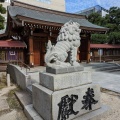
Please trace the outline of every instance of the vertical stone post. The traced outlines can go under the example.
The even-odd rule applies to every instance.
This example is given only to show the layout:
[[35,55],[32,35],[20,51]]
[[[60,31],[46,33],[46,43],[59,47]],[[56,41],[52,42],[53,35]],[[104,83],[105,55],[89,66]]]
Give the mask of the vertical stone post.
[[10,74],[7,74],[7,86],[10,87]]

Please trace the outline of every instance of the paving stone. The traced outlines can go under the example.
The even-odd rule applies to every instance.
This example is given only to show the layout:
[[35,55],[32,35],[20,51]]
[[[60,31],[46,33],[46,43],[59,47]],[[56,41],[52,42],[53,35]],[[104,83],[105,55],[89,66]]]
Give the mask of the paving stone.
[[93,84],[98,84],[103,88],[116,92],[120,93],[120,75],[113,74],[100,72],[93,72],[92,75]]
[[9,106],[7,102],[6,98],[0,98],[0,111],[7,110],[9,109]]
[[0,115],[0,120],[28,120],[24,114],[24,113],[19,111],[19,112],[15,110],[14,110],[9,113],[5,114],[1,116]]

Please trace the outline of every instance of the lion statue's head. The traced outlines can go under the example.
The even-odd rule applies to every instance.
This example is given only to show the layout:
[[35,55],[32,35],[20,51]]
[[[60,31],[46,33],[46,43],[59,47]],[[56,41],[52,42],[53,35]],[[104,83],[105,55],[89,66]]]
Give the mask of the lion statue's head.
[[80,24],[76,23],[78,22],[68,21],[70,22],[65,23],[62,27],[59,33],[59,36],[57,37],[57,41],[67,41],[72,42],[74,46],[78,46],[79,48],[80,44],[80,35],[81,29],[80,28]]

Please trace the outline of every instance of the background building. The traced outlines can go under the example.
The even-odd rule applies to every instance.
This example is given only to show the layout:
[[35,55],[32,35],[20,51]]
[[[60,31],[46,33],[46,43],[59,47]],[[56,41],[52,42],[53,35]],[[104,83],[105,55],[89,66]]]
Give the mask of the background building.
[[90,57],[92,62],[96,62],[100,61],[100,55],[101,57],[101,62],[106,61],[104,62],[111,61],[116,61],[120,60],[120,45],[105,44],[90,44],[90,48],[91,54],[90,56],[92,57]]
[[89,16],[91,13],[99,13],[103,18],[107,13],[108,15],[108,10],[107,10],[102,7],[98,5],[96,5],[96,6],[88,8],[84,10],[80,11],[77,12],[77,14]]
[[41,7],[54,10],[61,11],[65,11],[65,0],[16,0],[18,1],[29,4]]

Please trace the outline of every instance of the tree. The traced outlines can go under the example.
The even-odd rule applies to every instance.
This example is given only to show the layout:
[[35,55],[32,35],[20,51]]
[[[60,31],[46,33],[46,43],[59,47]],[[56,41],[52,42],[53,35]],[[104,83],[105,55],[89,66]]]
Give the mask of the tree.
[[110,43],[115,44],[120,44],[120,32],[111,32],[110,34],[109,32],[109,37]]
[[93,23],[95,24],[109,28],[109,30],[107,34],[106,38],[103,38],[103,36],[99,34],[92,35],[92,41],[95,43],[103,43],[107,42],[116,44],[120,44],[120,36],[119,38],[120,32],[120,8],[118,7],[111,7],[109,10],[109,15],[108,13],[105,17],[99,16],[101,15],[97,13],[93,13],[88,16],[88,20]]
[[91,43],[101,44],[108,43],[109,42],[108,35],[106,34],[92,34],[91,37],[91,41],[92,39]]
[[[1,14],[0,16],[0,30],[3,29],[4,29],[4,25],[5,19]],[[3,4],[0,4],[0,13],[3,14],[7,13],[6,12],[6,9],[1,5]]]
[[112,7],[109,9],[109,13],[108,16],[107,14],[105,18],[107,23],[106,24],[105,26],[110,28],[110,32],[115,32],[120,31],[120,8],[118,7]]
[[94,24],[101,25],[102,18],[100,14],[98,13],[92,13],[88,16],[88,20]]

